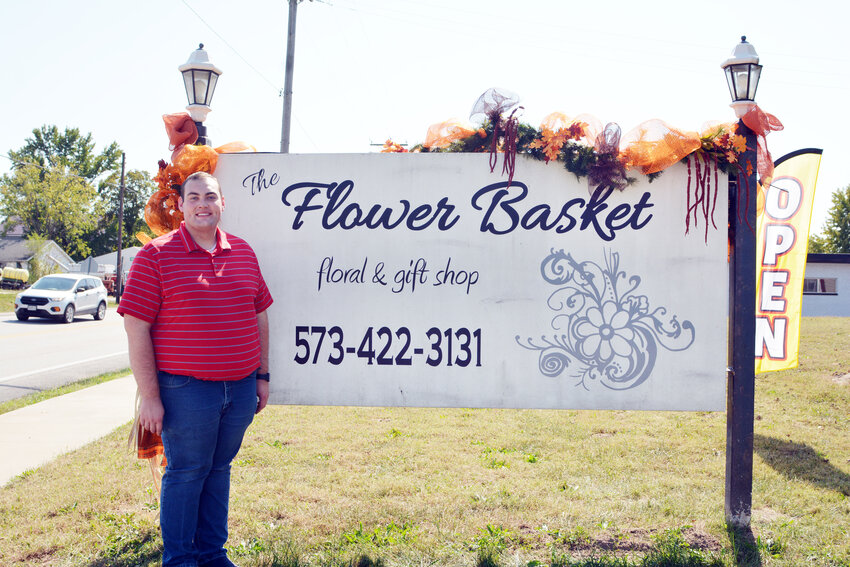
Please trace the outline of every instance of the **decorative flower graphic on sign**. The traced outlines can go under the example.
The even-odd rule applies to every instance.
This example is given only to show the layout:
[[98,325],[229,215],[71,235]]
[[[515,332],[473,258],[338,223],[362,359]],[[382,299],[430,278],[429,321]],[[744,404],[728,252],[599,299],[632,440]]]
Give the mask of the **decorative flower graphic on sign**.
[[519,345],[526,349],[539,351],[539,369],[545,376],[556,377],[565,372],[588,390],[596,383],[615,390],[631,389],[642,383],[651,375],[658,353],[658,345],[672,352],[688,349],[695,340],[695,328],[690,321],[679,321],[675,315],[668,316],[666,308],[660,306],[651,311],[649,299],[636,293],[641,281],[639,276],[627,277],[625,272],[619,270],[619,253],[606,253],[604,268],[591,261],[578,262],[568,253],[553,250],[542,262],[541,273],[544,280],[558,288],[548,299],[548,306],[557,313],[552,322],[552,328],[563,333],[552,336],[541,336],[540,340],[515,338]]

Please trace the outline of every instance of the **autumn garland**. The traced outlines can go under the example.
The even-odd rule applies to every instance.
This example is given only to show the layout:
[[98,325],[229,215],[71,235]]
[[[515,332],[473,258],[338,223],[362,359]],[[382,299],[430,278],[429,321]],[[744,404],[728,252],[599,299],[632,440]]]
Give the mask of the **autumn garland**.
[[[496,147],[501,151],[514,144],[516,153],[547,162],[561,162],[564,168],[580,179],[590,177],[598,170],[624,172],[628,169],[640,169],[652,183],[667,166],[637,165],[631,162],[638,144],[658,144],[640,140],[626,146],[622,152],[615,153],[599,151],[597,146],[582,142],[592,137],[587,122],[574,121],[557,128],[542,127],[538,129],[526,123],[518,122],[512,142],[505,141],[505,131],[495,126],[492,118],[477,129],[457,129],[462,134],[441,147],[418,144],[409,150],[388,139],[381,150],[385,153],[419,152],[424,153],[485,153]],[[742,177],[752,172],[753,166],[750,162],[743,166],[739,163],[739,156],[747,150],[746,138],[736,133],[737,123],[712,126],[692,141],[693,149],[681,156],[669,151],[674,158],[670,164],[678,161],[687,164],[688,178],[686,214],[686,233],[698,226],[698,218],[703,217],[706,239],[710,225],[717,229],[713,216],[716,209],[719,184],[719,173],[737,173]],[[635,177],[626,177],[623,172],[608,175],[622,175],[622,181],[609,179],[608,183],[620,189],[635,182]],[[745,193],[749,199],[749,187]],[[605,128],[616,127],[614,123]]]

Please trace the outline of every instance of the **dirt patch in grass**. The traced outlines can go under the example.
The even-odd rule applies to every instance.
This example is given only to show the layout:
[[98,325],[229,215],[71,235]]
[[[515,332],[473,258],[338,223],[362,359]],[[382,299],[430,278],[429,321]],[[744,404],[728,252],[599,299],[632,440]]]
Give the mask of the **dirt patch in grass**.
[[575,548],[583,554],[590,555],[598,555],[601,553],[611,553],[615,554],[640,552],[641,553],[648,552],[652,547],[652,540],[648,531],[641,529],[631,529],[621,533],[607,533],[601,534],[593,538],[585,545],[579,545]]
[[28,565],[49,565],[55,560],[55,555],[59,549],[59,547],[54,545],[49,547],[36,550],[27,553],[21,556],[18,560]]
[[833,375],[832,381],[839,385],[846,386],[850,385],[850,373],[845,373],[841,374]]
[[[606,555],[620,557],[648,553],[654,548],[657,539],[665,536],[665,531],[653,529],[633,528],[620,530],[610,529],[591,534],[580,529],[571,533],[550,533],[551,538],[541,534],[540,530],[526,524],[521,524],[512,539],[512,544],[530,549],[543,550],[554,548],[569,552],[570,556],[578,558],[596,557]],[[707,552],[719,552],[722,548],[722,541],[701,527],[686,527],[677,532],[691,549]]]
[[752,514],[753,521],[759,523],[770,523],[787,518],[787,516],[769,507],[764,507],[762,508],[753,509]]
[[684,538],[692,548],[707,551],[716,552],[722,550],[722,544],[718,539],[708,532],[701,528],[693,527],[683,531]]

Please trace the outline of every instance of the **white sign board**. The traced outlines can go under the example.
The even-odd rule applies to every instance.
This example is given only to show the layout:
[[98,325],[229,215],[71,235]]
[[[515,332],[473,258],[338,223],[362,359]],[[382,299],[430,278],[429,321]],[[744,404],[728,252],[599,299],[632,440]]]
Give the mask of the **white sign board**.
[[269,312],[271,328],[272,403],[323,405],[676,410],[722,410],[725,406],[727,290],[726,178],[722,176],[712,228],[706,233],[702,224],[685,234],[689,179],[684,165],[673,166],[651,184],[644,178],[622,191],[600,190],[591,195],[587,184],[557,165],[519,157],[511,186],[498,169],[491,174],[487,154],[366,154],[322,155],[222,154],[216,171],[226,200],[222,228],[246,239],[254,247],[275,301]]

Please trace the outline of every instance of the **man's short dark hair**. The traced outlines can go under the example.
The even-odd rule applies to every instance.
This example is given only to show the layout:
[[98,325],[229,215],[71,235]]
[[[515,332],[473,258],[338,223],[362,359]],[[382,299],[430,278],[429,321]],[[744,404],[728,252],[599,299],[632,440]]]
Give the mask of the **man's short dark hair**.
[[200,171],[192,174],[188,176],[180,186],[180,197],[184,199],[184,192],[183,188],[189,181],[198,179],[211,180],[215,185],[218,189],[220,196],[222,192],[221,186],[219,182],[216,177],[206,172]]

